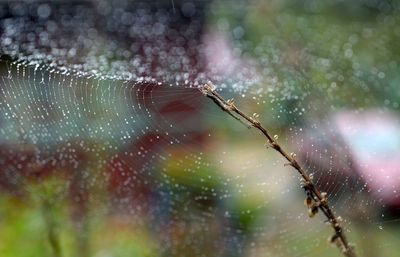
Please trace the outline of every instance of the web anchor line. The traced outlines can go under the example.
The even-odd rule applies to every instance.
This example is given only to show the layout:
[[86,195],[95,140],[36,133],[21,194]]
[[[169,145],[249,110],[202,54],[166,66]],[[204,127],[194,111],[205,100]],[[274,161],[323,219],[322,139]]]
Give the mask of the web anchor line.
[[250,123],[254,127],[261,131],[263,135],[267,138],[269,145],[283,156],[288,162],[285,166],[291,166],[298,171],[301,176],[301,184],[307,196],[304,202],[306,206],[307,204],[309,217],[313,217],[320,210],[327,218],[327,224],[333,228],[334,234],[328,239],[329,243],[336,244],[344,256],[351,257],[356,257],[355,248],[353,244],[349,243],[341,225],[342,218],[340,216],[336,217],[333,211],[327,201],[326,192],[320,192],[313,182],[313,174],[308,175],[300,165],[295,158],[297,156],[293,153],[289,154],[279,145],[277,134],[273,137],[268,133],[267,129],[263,126],[259,120],[259,115],[255,113],[250,117],[238,109],[234,104],[234,99],[226,100],[207,84],[200,88],[201,92],[207,97],[213,100],[223,111],[228,113],[229,115],[242,122],[243,119]]

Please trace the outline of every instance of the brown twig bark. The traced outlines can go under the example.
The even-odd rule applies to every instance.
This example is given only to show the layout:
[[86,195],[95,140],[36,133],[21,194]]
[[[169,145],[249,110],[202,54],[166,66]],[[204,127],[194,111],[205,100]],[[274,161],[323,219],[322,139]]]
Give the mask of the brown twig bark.
[[[227,112],[237,120],[241,121],[241,117],[248,122],[254,127],[261,131],[263,135],[267,138],[268,142],[272,148],[278,152],[288,161],[287,165],[291,166],[298,171],[301,176],[302,185],[307,195],[305,202],[309,209],[309,216],[312,217],[320,210],[327,217],[327,221],[334,231],[334,235],[329,239],[330,243],[335,243],[344,255],[348,257],[356,257],[354,246],[350,243],[349,243],[343,229],[344,228],[340,225],[341,217],[336,217],[333,211],[329,205],[326,198],[326,193],[320,192],[312,181],[312,174],[308,175],[300,165],[295,158],[296,155],[293,153],[289,154],[281,147],[277,141],[277,136],[272,137],[258,119],[258,114],[254,113],[252,117],[245,114],[234,105],[233,99],[227,100],[223,98],[214,90],[209,85],[205,84],[201,89],[202,93],[214,101],[223,111]],[[233,114],[236,113],[239,117]]]

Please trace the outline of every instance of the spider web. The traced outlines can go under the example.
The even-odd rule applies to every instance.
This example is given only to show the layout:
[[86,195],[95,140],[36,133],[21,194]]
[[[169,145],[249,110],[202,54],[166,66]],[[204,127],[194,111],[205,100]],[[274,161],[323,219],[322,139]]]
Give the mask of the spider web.
[[[281,37],[273,24],[270,33],[252,41],[242,38],[243,28],[222,19],[217,22],[224,35],[232,35],[234,53],[226,52],[224,37],[204,32],[205,3],[180,4],[179,17],[164,4],[136,3],[132,6],[123,1],[115,3],[105,1],[70,4],[61,1],[56,3],[3,3],[1,18],[1,56],[0,160],[1,164],[0,185],[3,192],[26,200],[36,193],[31,184],[40,185],[55,177],[61,180],[52,194],[55,199],[68,200],[74,219],[82,222],[86,219],[107,216],[125,217],[151,235],[152,249],[164,256],[270,256],[338,256],[337,250],[329,248],[325,241],[332,231],[325,227],[322,215],[310,220],[303,202],[304,198],[297,173],[284,165],[284,160],[270,149],[266,149],[261,135],[232,119],[200,93],[197,87],[209,81],[226,98],[235,97],[238,107],[246,113],[260,112],[262,123],[276,135],[284,147],[296,153],[305,170],[313,175],[317,186],[328,194],[328,199],[335,212],[343,217],[347,235],[356,242],[361,253],[377,250],[366,242],[364,232],[377,237],[386,231],[385,221],[390,226],[397,223],[399,174],[390,170],[399,166],[395,160],[398,149],[398,91],[394,85],[398,68],[395,61],[385,66],[388,56],[396,52],[386,44],[392,39],[383,37],[376,47],[380,49],[374,56],[378,60],[372,68],[364,64],[357,43],[369,37],[383,25],[395,28],[399,21],[396,15],[379,15],[376,27],[358,30],[366,24],[353,22],[349,37],[342,41],[330,33],[318,33],[313,21],[299,15],[295,23],[304,35],[293,34],[291,40]],[[297,46],[294,42],[308,33],[316,35],[306,46]],[[291,19],[283,14],[274,22],[292,23]],[[327,51],[317,43],[334,40]],[[386,248],[396,243],[380,243],[377,248]],[[78,235],[90,233],[83,229]],[[314,11],[318,4],[308,7]]]

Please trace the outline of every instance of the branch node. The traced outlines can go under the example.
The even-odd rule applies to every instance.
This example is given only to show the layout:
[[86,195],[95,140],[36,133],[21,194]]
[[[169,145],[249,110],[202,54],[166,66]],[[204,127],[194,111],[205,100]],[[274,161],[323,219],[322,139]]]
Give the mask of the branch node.
[[304,200],[304,204],[308,207],[309,207],[313,206],[315,202],[314,203],[314,199],[310,196],[308,195],[306,199]]
[[333,246],[335,245],[337,240],[338,240],[339,236],[336,232],[335,234],[329,237],[328,240],[328,244],[332,245]]
[[255,127],[259,127],[261,123],[260,124],[259,118],[259,114],[255,113],[254,112],[251,118],[251,119],[253,122],[253,126]]
[[285,167],[288,166],[292,166],[293,168],[293,165],[290,161],[289,163],[285,163],[284,165]]
[[210,85],[206,84],[204,84],[203,89],[206,93],[210,92],[210,93],[214,92],[214,91]]
[[270,143],[272,147],[276,150],[280,149],[279,148],[279,146],[277,142],[275,141],[274,141]]
[[308,210],[308,214],[310,218],[314,217],[316,213],[317,215],[318,211],[318,206],[315,204],[311,206]]

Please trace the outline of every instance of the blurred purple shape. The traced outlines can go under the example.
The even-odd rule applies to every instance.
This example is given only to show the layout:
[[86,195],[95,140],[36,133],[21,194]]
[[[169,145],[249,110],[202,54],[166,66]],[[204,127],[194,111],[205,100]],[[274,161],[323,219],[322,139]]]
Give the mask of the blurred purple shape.
[[400,205],[400,200],[399,196],[400,188],[400,117],[394,113],[381,110],[370,110],[361,113],[349,112],[343,112],[336,115],[333,119],[335,126],[350,150],[354,167],[358,172],[360,177],[372,194],[385,203],[391,205]]

